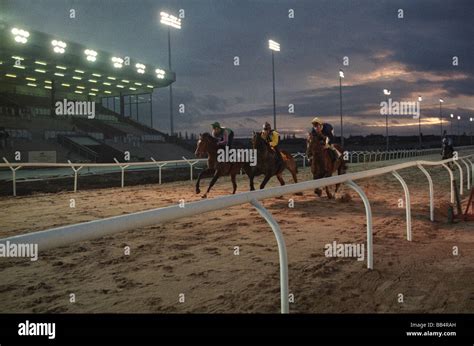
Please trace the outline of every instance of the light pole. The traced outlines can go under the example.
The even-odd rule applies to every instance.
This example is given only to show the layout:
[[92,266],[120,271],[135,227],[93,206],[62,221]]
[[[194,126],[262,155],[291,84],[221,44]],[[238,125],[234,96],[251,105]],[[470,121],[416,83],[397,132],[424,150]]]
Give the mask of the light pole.
[[440,121],[441,135],[441,139],[443,136],[443,132],[442,115],[442,103],[444,103],[444,100],[440,98],[439,101],[439,115]]
[[[161,20],[160,18],[160,23],[164,24],[164,25],[168,26],[168,48],[169,68],[170,73],[171,71],[171,27],[178,29],[181,29],[181,19],[180,19],[165,12],[160,12]],[[169,86],[170,96],[170,135],[174,135],[173,112],[173,103],[172,82]]]
[[274,57],[274,52],[276,51],[280,51],[280,44],[272,40],[267,41],[269,44],[269,48],[272,52],[272,64],[273,94],[273,127],[276,131],[276,104],[275,85],[275,78]]
[[341,136],[341,147],[344,148],[344,138],[343,125],[342,106],[342,80],[344,77],[344,73],[342,69],[339,70],[340,97],[340,118]]
[[470,143],[472,146],[473,142],[472,126],[472,122],[474,121],[474,118],[472,117],[470,117],[469,121],[470,127],[469,125],[470,139]]
[[460,128],[459,124],[460,125],[461,116],[457,116],[458,123],[457,126],[457,133],[458,141],[458,145],[461,145]]
[[453,128],[452,124],[454,119],[454,114],[451,113],[450,116],[451,120],[450,123],[450,133],[452,137],[453,135]]
[[[388,115],[389,109],[387,109],[386,115],[386,151],[390,150],[389,149],[389,142],[388,125]],[[388,108],[389,101],[388,97],[391,93],[391,91],[387,89],[384,89],[383,92],[386,97],[387,95],[387,108]]]
[[[421,129],[421,104],[420,105],[418,117],[419,123],[419,146],[420,150],[422,148],[422,144]],[[422,100],[421,94],[418,98],[418,102],[421,103]]]

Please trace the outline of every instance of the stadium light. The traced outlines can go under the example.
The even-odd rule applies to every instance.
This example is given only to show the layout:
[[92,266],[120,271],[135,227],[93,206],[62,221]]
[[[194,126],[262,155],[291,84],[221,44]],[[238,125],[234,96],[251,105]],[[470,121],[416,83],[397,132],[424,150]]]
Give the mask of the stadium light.
[[137,69],[137,73],[144,74],[145,72],[146,66],[144,64],[138,63],[135,65]]
[[22,44],[26,44],[30,35],[28,31],[21,29],[16,28],[12,28],[11,33],[13,34],[14,38],[15,41]]
[[35,69],[34,71],[40,73],[44,73],[42,74],[46,73],[46,71],[41,69]]
[[14,64],[13,67],[15,68],[22,69],[26,69],[26,67],[21,65]]
[[274,51],[280,51],[280,44],[275,41],[271,40],[268,41],[269,45],[269,48]]
[[5,74],[6,77],[13,78],[17,78],[17,76],[13,74]]
[[165,71],[160,69],[157,69],[155,70],[156,76],[158,79],[164,79],[165,75]]
[[113,66],[116,68],[122,68],[123,66],[123,62],[124,60],[122,58],[118,57],[112,57],[111,59],[113,63]]
[[84,52],[87,60],[92,62],[96,61],[97,55],[98,55],[96,51],[90,49],[86,49]]
[[39,61],[35,61],[35,64],[42,65],[42,66],[46,66],[48,64],[45,62]]
[[165,12],[160,12],[161,20],[160,18],[160,23],[161,23],[168,26],[173,27],[177,29],[181,29],[181,19],[169,14]]
[[65,49],[67,46],[68,45],[64,42],[59,40],[52,40],[51,43],[53,47],[53,51],[56,53],[60,54],[64,54],[65,53]]

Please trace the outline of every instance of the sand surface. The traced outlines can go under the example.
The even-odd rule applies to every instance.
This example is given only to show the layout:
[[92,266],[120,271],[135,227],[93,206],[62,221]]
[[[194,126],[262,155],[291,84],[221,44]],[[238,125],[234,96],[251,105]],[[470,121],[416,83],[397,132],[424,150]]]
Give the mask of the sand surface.
[[[276,241],[270,228],[251,205],[243,205],[168,223],[121,233],[40,253],[39,261],[0,258],[0,312],[128,312],[278,313],[280,308],[279,265]],[[418,168],[400,171],[411,191],[413,242],[406,241],[405,209],[399,207],[399,200],[405,197],[398,181],[391,175],[357,181],[370,198],[373,215],[374,243],[374,270],[367,270],[365,259],[325,257],[324,246],[331,242],[364,244],[366,239],[366,222],[364,204],[352,189],[342,187],[343,199],[329,200],[315,196],[311,190],[300,196],[289,195],[263,201],[263,205],[272,213],[281,226],[288,249],[290,292],[295,296],[289,312],[305,313],[410,312],[474,312],[474,223],[459,222],[453,225],[447,223],[447,203],[449,199],[449,180],[447,171],[442,168],[428,168],[434,180],[436,223],[429,222],[428,185],[425,176]],[[4,237],[174,204],[183,198],[186,202],[201,199],[194,192],[194,182],[171,183],[62,193],[0,198],[0,237]],[[214,198],[231,192],[231,181],[227,178],[219,181],[209,196]],[[349,172],[376,167],[387,163],[351,166]],[[301,169],[299,175],[301,181],[310,179],[309,169]],[[241,177],[238,192],[248,191],[248,182]],[[75,198],[76,208],[70,208],[70,198]],[[273,177],[268,186],[275,186],[279,183]],[[453,255],[453,246],[459,247],[459,255]],[[123,254],[126,246],[130,247],[130,255]],[[294,208],[289,207],[289,198],[294,199]],[[70,302],[70,293],[75,294],[75,303]],[[398,302],[399,294],[403,294],[403,303]],[[291,184],[290,175],[285,175],[285,180]],[[179,301],[182,292],[185,302]],[[234,254],[238,245],[239,255]],[[207,179],[201,187],[207,187]]]

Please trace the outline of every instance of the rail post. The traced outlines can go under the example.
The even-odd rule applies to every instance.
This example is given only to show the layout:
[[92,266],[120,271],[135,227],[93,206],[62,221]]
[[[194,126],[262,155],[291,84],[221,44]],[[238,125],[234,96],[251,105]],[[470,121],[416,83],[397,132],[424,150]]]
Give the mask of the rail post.
[[429,189],[430,209],[430,221],[434,222],[434,194],[432,178],[431,177],[425,168],[420,164],[417,164],[418,168],[424,173],[428,180],[429,185]]
[[367,226],[367,269],[373,269],[373,238],[372,219],[372,215],[370,203],[368,198],[363,190],[356,184],[351,180],[350,180],[345,183],[358,193],[362,200],[364,204],[366,212]]
[[474,185],[474,163],[468,158],[465,159],[471,164],[471,171],[472,185]]
[[124,188],[124,183],[125,169],[129,167],[129,165],[122,165],[115,157],[114,160],[120,168],[121,170],[121,188]]
[[13,167],[5,157],[3,157],[4,162],[7,164],[12,172],[12,176],[13,190],[13,196],[16,196],[16,171],[20,169],[23,166],[18,166],[15,168],[13,168]]
[[68,162],[69,163],[71,168],[74,172],[74,192],[77,192],[78,180],[78,173],[83,167],[84,166],[79,166],[79,167],[77,170],[71,161],[69,159]]
[[454,193],[454,176],[452,170],[446,164],[442,164],[443,167],[446,168],[450,176],[450,203],[454,203],[454,198],[455,200]]
[[464,159],[460,159],[460,161],[462,161],[466,167],[467,171],[467,179],[466,177],[467,183],[467,188],[469,192],[471,188],[471,175],[470,168],[468,164]]
[[281,304],[281,313],[289,313],[289,299],[288,276],[288,264],[286,247],[283,235],[279,226],[277,222],[273,217],[271,213],[266,210],[261,203],[254,199],[250,202],[257,210],[261,216],[265,219],[270,226],[274,234],[277,241],[279,255],[280,269],[280,282]]
[[457,167],[459,169],[460,181],[460,190],[459,188],[460,195],[463,195],[463,172],[462,168],[457,161],[457,159],[454,159],[453,162]]
[[163,167],[169,163],[167,162],[161,163],[156,161],[152,156],[151,159],[154,163],[155,163],[159,170],[159,184],[163,183],[162,182],[162,167]]
[[192,161],[187,159],[183,156],[182,158],[189,164],[190,168],[190,180],[193,181],[193,167],[197,162],[198,164],[199,160],[195,160],[193,163]]
[[412,242],[412,238],[411,217],[411,206],[409,190],[407,185],[403,178],[399,175],[397,171],[392,171],[392,175],[393,175],[398,179],[402,186],[404,190],[405,195],[406,213],[407,240]]

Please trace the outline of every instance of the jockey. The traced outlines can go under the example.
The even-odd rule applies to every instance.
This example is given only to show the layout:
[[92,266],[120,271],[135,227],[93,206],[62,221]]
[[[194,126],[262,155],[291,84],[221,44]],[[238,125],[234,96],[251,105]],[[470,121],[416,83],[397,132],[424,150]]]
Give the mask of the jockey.
[[279,140],[279,133],[275,130],[271,130],[271,125],[267,122],[263,125],[263,129],[261,132],[261,136],[270,146],[277,153],[276,157],[276,161],[277,165],[278,166],[283,163],[280,151],[278,146]]
[[217,144],[217,145],[222,146],[227,146],[230,148],[232,145],[234,135],[233,131],[229,128],[221,127],[220,123],[218,122],[213,122],[215,123],[211,124],[212,128],[212,135],[213,137],[218,139]]
[[448,131],[444,130],[442,140],[442,156],[444,157],[446,153],[447,150],[450,150],[452,153],[454,150],[452,137],[448,137],[447,132]]
[[314,117],[312,121],[313,126],[311,131],[311,135],[317,137],[321,138],[324,142],[326,148],[330,149],[335,155],[336,160],[340,158],[342,154],[335,148],[333,144],[334,138],[334,130],[331,124],[327,123],[323,123],[318,117]]

